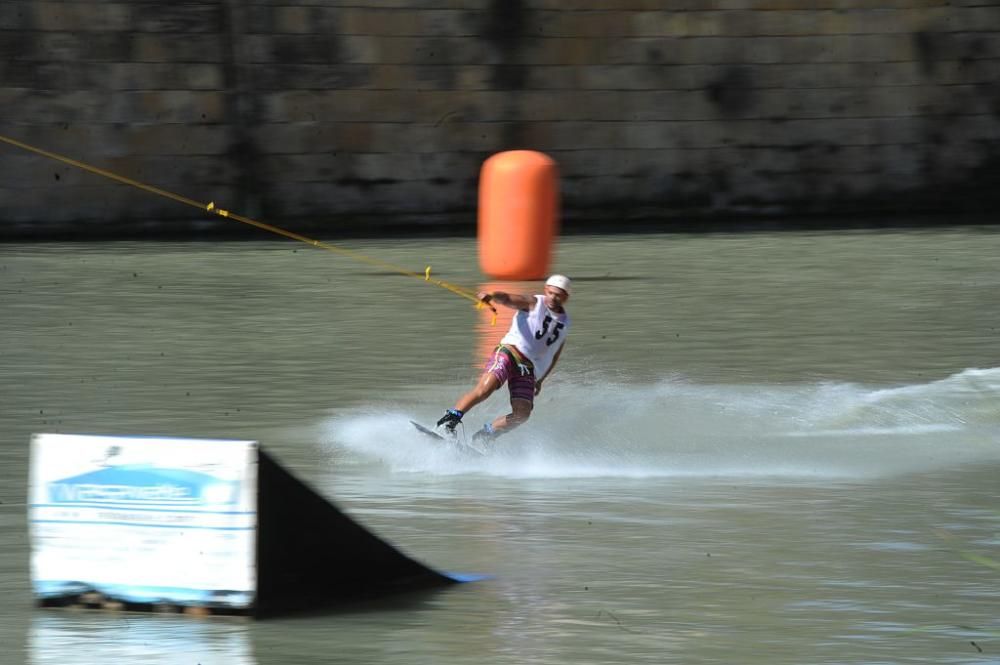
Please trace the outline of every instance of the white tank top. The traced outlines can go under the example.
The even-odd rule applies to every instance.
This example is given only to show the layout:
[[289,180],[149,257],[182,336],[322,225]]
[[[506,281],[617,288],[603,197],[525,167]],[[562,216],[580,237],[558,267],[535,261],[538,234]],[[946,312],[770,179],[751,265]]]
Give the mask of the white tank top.
[[510,328],[500,343],[514,346],[531,361],[534,367],[534,374],[537,379],[544,377],[550,366],[557,351],[562,347],[571,321],[566,312],[556,313],[547,308],[542,295],[535,295],[535,305],[528,311],[518,310],[511,323]]

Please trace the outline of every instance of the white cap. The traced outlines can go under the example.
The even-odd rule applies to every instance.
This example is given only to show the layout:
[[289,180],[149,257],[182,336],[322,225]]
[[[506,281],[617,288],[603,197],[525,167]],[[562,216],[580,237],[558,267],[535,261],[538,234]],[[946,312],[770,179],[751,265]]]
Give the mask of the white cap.
[[547,286],[551,286],[564,290],[568,295],[570,292],[570,288],[571,280],[566,276],[558,274],[553,274],[546,280],[545,285]]

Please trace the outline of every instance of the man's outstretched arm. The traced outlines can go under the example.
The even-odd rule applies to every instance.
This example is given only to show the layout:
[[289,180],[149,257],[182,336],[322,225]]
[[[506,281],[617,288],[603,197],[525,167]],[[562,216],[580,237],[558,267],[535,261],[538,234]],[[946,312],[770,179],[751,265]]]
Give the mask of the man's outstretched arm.
[[486,303],[494,302],[518,310],[530,310],[534,304],[534,298],[530,296],[526,296],[518,294],[513,294],[501,291],[493,291],[491,292],[481,292],[477,294],[477,298]]

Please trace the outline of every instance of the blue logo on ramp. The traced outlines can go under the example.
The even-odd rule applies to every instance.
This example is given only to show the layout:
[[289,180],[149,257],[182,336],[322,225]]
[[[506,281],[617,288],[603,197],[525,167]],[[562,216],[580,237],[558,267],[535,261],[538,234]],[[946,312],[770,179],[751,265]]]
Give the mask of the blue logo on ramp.
[[147,505],[151,504],[175,506],[234,504],[239,501],[239,483],[220,479],[210,475],[189,470],[160,468],[145,464],[109,467],[52,482],[47,486],[52,503],[70,504],[75,503],[105,503]]

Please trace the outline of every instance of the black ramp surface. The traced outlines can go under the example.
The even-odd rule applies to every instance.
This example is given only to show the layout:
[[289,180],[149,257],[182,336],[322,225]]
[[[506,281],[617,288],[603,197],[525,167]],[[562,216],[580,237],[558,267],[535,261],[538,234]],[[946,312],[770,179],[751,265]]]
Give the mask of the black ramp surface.
[[259,452],[257,560],[258,576],[257,616],[264,616],[289,611],[310,610],[388,594],[449,585],[457,581],[410,558],[363,527],[290,473],[261,448]]

